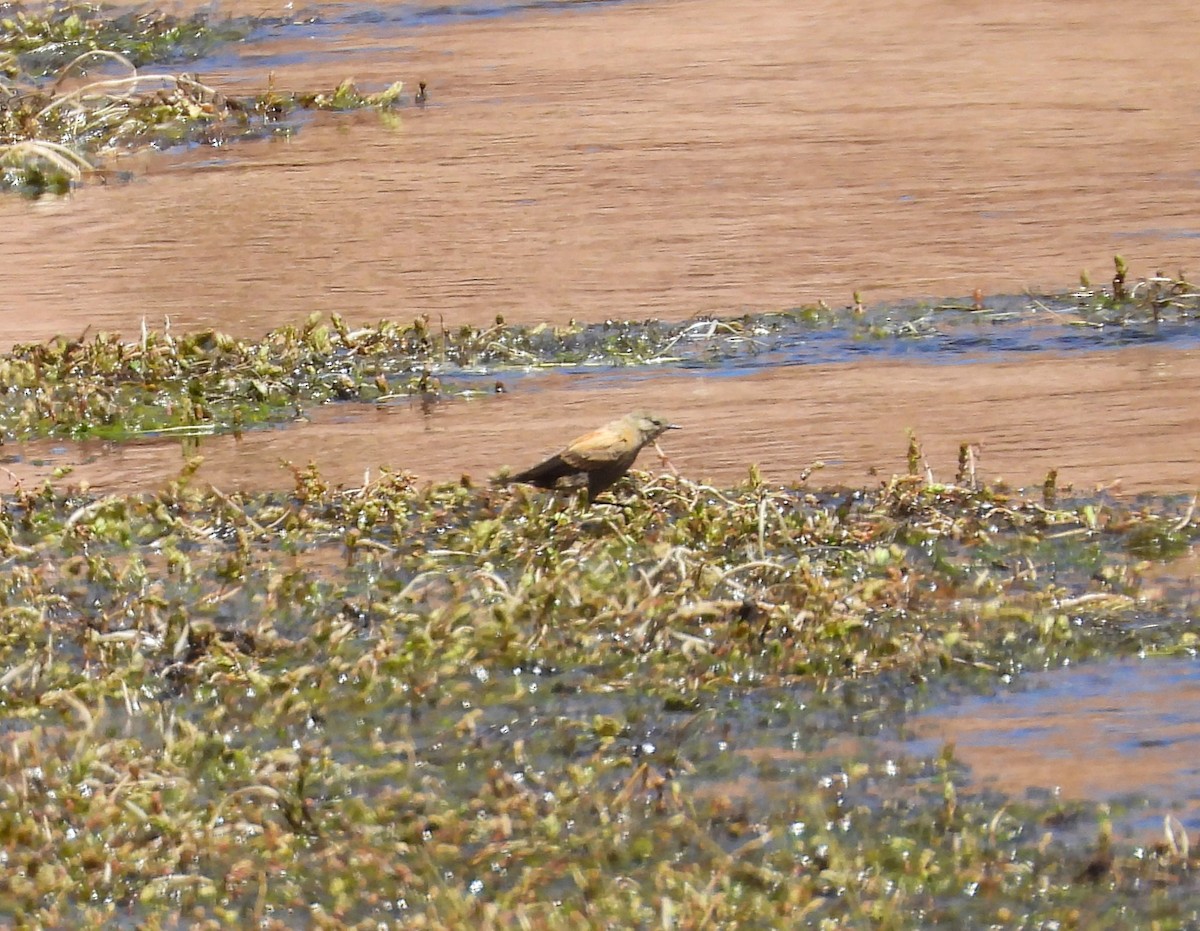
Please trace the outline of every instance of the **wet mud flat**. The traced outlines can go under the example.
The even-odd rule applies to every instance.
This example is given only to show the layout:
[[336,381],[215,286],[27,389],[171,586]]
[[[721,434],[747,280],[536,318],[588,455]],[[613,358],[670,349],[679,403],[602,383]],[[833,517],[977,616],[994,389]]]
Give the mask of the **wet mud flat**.
[[1192,823],[1200,794],[1193,750],[1200,731],[1191,712],[1200,664],[1191,658],[1174,661],[1157,659],[1092,664],[1031,676],[1017,688],[913,717],[909,723],[910,732],[939,746],[950,741],[957,759],[967,763],[982,785],[1016,796],[1040,793],[1069,798],[1124,799],[1137,795],[1169,801],[1135,825],[1143,837],[1159,833],[1164,813],[1172,812]]

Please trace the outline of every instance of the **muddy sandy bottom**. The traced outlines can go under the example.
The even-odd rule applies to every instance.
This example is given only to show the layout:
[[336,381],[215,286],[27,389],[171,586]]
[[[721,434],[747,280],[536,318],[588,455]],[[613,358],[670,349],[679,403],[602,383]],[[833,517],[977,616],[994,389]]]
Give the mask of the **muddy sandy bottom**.
[[1131,21],[1127,5],[1108,0],[1081,5],[1022,0],[1003,6],[932,3],[662,0],[648,3],[578,4],[425,29],[391,21],[407,7],[389,3],[357,4],[358,21],[346,21],[347,5],[319,5],[326,24],[285,30],[274,41],[236,47],[196,66],[205,80],[226,91],[261,90],[271,70],[280,89],[331,87],[350,75],[367,87],[427,79],[433,104],[402,111],[398,128],[369,115],[323,117],[288,141],[112,160],[137,172],[133,183],[86,187],[66,203],[0,201],[6,314],[0,315],[0,344],[99,327],[135,333],[142,319],[253,334],[316,312],[341,311],[354,322],[427,313],[450,324],[487,322],[500,312],[513,321],[661,317],[776,309],[821,299],[844,305],[858,288],[868,299],[1068,287],[1085,266],[1104,281],[1119,250],[1141,274],[1198,266],[1200,198],[1194,140],[1200,127],[1200,61],[1178,34],[1195,10],[1183,0],[1141,6]]
[[1116,799],[1133,796],[1162,800],[1134,825],[1150,834],[1161,829],[1163,815],[1173,810],[1193,832],[1200,809],[1200,769],[1195,761],[1200,742],[1200,717],[1195,700],[1200,696],[1200,665],[1194,660],[1125,661],[1037,674],[1020,683],[1018,691],[972,700],[923,715],[912,720],[912,731],[933,747],[952,741],[957,758],[969,765],[977,785],[1020,796],[1031,788],[1071,798]]
[[[1022,0],[997,11],[979,6],[756,2],[668,1],[577,5],[419,28],[402,18],[431,4],[369,6],[319,5],[322,24],[283,30],[271,41],[226,50],[200,67],[206,81],[235,92],[260,88],[270,70],[281,89],[333,85],[351,73],[365,86],[428,79],[434,99],[427,109],[405,108],[394,126],[371,114],[321,115],[291,139],[116,159],[137,173],[131,184],[89,185],[68,201],[0,201],[5,297],[0,343],[111,328],[134,336],[140,326],[215,327],[249,335],[320,312],[342,312],[354,323],[426,313],[439,322],[594,320],[771,310],[821,298],[845,304],[856,287],[869,298],[1070,285],[1081,264],[1105,279],[1118,249],[1142,272],[1193,264],[1200,250],[1200,187],[1192,143],[1200,118],[1194,96],[1200,65],[1175,39],[1192,8],[1175,1],[1140,10],[1135,30],[1115,1],[1079,6]],[[918,430],[936,475],[950,475],[960,441],[982,444],[982,474],[1033,483],[1054,466],[1070,481],[1175,489],[1195,483],[1196,423],[1187,406],[1191,357],[1130,355],[1122,360],[937,368],[870,365],[792,370],[741,379],[548,379],[501,399],[449,405],[426,417],[401,404],[376,412],[323,410],[316,426],[203,444],[217,479],[276,483],[275,461],[317,459],[341,480],[354,481],[364,468],[390,462],[432,479],[490,472],[554,449],[571,433],[635,406],[658,406],[692,428],[669,443],[684,474],[730,482],[755,462],[784,482],[817,458],[828,464],[819,480],[858,482],[902,467],[907,428]],[[100,484],[133,483],[177,465],[178,447],[162,444],[115,452],[93,471]],[[281,13],[257,2],[219,7],[222,12]]]
[[[825,463],[811,483],[867,485],[905,471],[909,428],[915,430],[935,479],[953,481],[960,442],[977,443],[979,480],[1002,478],[1015,485],[1038,485],[1050,469],[1059,469],[1059,482],[1088,492],[1101,485],[1117,491],[1190,490],[1200,483],[1200,417],[1193,400],[1200,391],[1200,353],[1161,349],[1136,349],[1057,359],[933,366],[892,363],[783,367],[747,377],[671,374],[544,375],[511,381],[508,393],[432,404],[416,399],[379,406],[341,404],[312,409],[307,420],[284,429],[205,439],[186,446],[172,439],[122,445],[43,443],[11,448],[8,481],[41,479],[60,466],[75,467],[68,480],[113,490],[152,486],[177,472],[187,455],[198,453],[207,460],[200,476],[224,489],[277,487],[290,481],[280,462],[316,463],[333,482],[354,485],[383,466],[410,471],[423,480],[454,480],[467,473],[480,482],[504,466],[524,467],[561,448],[572,436],[630,410],[649,406],[685,426],[662,440],[674,466],[688,479],[726,484],[740,481],[755,463],[770,481],[791,482],[817,460]],[[652,472],[660,467],[653,453],[647,450],[638,465]]]

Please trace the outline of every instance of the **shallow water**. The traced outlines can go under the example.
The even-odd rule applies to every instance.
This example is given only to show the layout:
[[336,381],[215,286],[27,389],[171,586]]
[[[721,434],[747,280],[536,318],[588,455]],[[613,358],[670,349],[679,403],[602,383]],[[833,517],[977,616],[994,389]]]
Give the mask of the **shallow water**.
[[1200,664],[1194,659],[1155,658],[1098,664],[1031,675],[1010,691],[940,707],[910,719],[911,728],[927,749],[952,741],[956,757],[969,765],[975,785],[1019,796],[1036,789],[1070,798],[1120,799],[1139,795],[1160,803],[1136,824],[1139,829],[1161,831],[1162,816],[1174,812],[1190,833],[1200,829]]
[[[1139,276],[1200,266],[1200,187],[1195,156],[1200,61],[1178,33],[1195,11],[1181,0],[1140,7],[1132,30],[1127,5],[1105,0],[1084,6],[1024,0],[1004,6],[825,2],[667,0],[641,3],[526,5],[503,17],[484,6],[321,4],[308,22],[282,27],[196,64],[202,79],[230,94],[262,90],[270,70],[279,90],[330,88],[352,75],[366,88],[428,80],[432,103],[388,124],[371,114],[316,115],[290,137],[213,149],[114,156],[108,167],[133,171],[132,182],[85,186],[68,201],[0,201],[0,247],[6,279],[0,345],[106,328],[135,336],[141,326],[214,327],[247,336],[335,311],[356,323],[426,314],[442,323],[602,321],[775,311],[823,299],[840,308],[860,289],[865,300],[1070,288],[1083,267],[1101,284],[1121,251]],[[325,407],[290,429],[226,438],[9,447],[0,485],[40,480],[58,469],[104,490],[154,487],[197,452],[207,459],[201,477],[223,488],[287,486],[280,460],[316,461],[333,482],[353,484],[385,464],[436,481],[534,462],[576,432],[634,407],[655,406],[686,427],[664,446],[685,477],[733,483],[755,462],[770,481],[789,482],[819,459],[814,484],[867,484],[903,470],[909,429],[916,430],[935,478],[952,479],[960,442],[978,444],[980,477],[1036,485],[1050,468],[1081,489],[1184,491],[1200,485],[1200,362],[1191,332],[1160,328],[1085,334],[1060,328],[965,326],[902,343],[858,342],[836,333],[786,346],[725,378],[665,371],[506,376],[509,393],[462,402]],[[1047,676],[1040,690],[962,704],[949,716],[922,718],[928,741],[953,740],[980,781],[1017,793],[1036,785],[1084,795],[1161,793],[1165,809],[1194,805],[1196,771],[1181,760],[1195,740],[1193,666],[1142,664]],[[280,16],[282,5],[238,0],[220,11]],[[947,352],[976,364],[944,367]]]
[[[425,313],[448,324],[489,322],[498,312],[515,321],[664,317],[782,309],[822,298],[839,307],[859,288],[867,299],[1069,288],[1083,267],[1102,283],[1118,250],[1140,275],[1196,266],[1199,191],[1191,141],[1200,120],[1192,96],[1200,66],[1175,40],[1192,7],[1178,0],[1139,11],[1137,30],[1122,29],[1128,10],[1111,0],[1087,9],[1028,1],[993,11],[936,4],[821,3],[799,10],[786,0],[743,6],[710,0],[665,0],[543,10],[409,29],[406,3],[317,7],[319,22],[280,28],[268,41],[242,44],[196,66],[202,78],[222,90],[262,89],[272,69],[277,89],[332,87],[352,75],[366,88],[428,80],[431,106],[403,109],[398,127],[367,114],[321,116],[292,138],[209,150],[113,158],[110,166],[135,172],[132,183],[87,186],[66,203],[0,202],[0,248],[5,256],[7,312],[0,321],[0,344],[99,327],[135,333],[142,321],[254,333],[319,312],[339,311],[355,322]],[[220,9],[279,16],[284,12],[257,2]]]
[[[734,378],[682,372],[501,375],[506,394],[483,393],[471,400],[428,402],[416,397],[378,405],[343,403],[316,408],[287,429],[187,440],[157,438],[121,445],[51,441],[8,447],[0,487],[46,478],[55,468],[73,467],[70,479],[112,491],[152,486],[176,474],[190,455],[206,458],[200,477],[224,489],[288,487],[291,476],[280,464],[315,462],[332,482],[354,486],[383,466],[413,472],[420,480],[455,480],[465,474],[482,483],[506,465],[518,470],[559,449],[568,438],[628,410],[653,407],[684,427],[660,441],[673,466],[688,479],[728,484],[743,480],[753,462],[770,482],[791,482],[817,461],[824,464],[811,478],[813,486],[873,484],[905,471],[909,429],[916,431],[928,469],[936,480],[953,481],[961,442],[975,444],[978,480],[1038,487],[1051,469],[1058,469],[1060,487],[1089,492],[1191,491],[1200,484],[1200,420],[1193,399],[1200,390],[1200,353],[1149,347],[1122,351],[953,366],[901,363],[781,366]],[[637,467],[654,472],[661,468],[653,451],[645,451]]]
[[[779,310],[822,298],[841,308],[860,287],[866,299],[1018,290],[1027,283],[1069,287],[1082,264],[1102,283],[1118,247],[1142,274],[1189,265],[1200,252],[1194,221],[1200,195],[1190,146],[1196,61],[1171,51],[1181,4],[1154,7],[1128,35],[1113,3],[1082,17],[1071,7],[1024,2],[997,14],[922,5],[805,8],[775,0],[746,9],[705,0],[675,2],[489,6],[515,13],[480,19],[476,5],[325,4],[195,65],[204,80],[235,93],[259,88],[272,67],[277,88],[331,87],[352,73],[364,87],[429,80],[432,105],[402,108],[398,128],[371,114],[317,115],[291,138],[114,159],[135,172],[130,184],[88,185],[68,201],[0,202],[0,244],[8,261],[0,343],[103,329],[212,326],[247,335],[335,310],[355,322],[429,314],[438,323],[628,319]],[[673,380],[663,390],[619,373],[573,381],[522,379],[502,406],[438,407],[436,416],[339,410],[315,419],[386,425],[389,436],[363,436],[346,424],[253,438],[255,481],[276,482],[275,459],[324,459],[336,447],[339,479],[388,462],[432,479],[485,473],[556,448],[566,432],[650,401],[707,432],[672,437],[672,455],[686,474],[731,481],[756,462],[781,481],[821,458],[831,481],[854,481],[902,467],[908,427],[918,431],[936,475],[953,469],[959,442],[980,443],[984,473],[1028,484],[1057,466],[1063,481],[1181,489],[1195,484],[1195,420],[1186,408],[1190,355],[1133,356],[1077,364],[1065,378],[1048,359],[1024,371],[975,365],[952,374],[925,368],[924,361],[1162,342],[1190,349],[1193,333],[1164,327],[1093,332],[1047,325],[1030,313],[1029,326],[944,325],[911,340],[866,341],[840,332],[816,333],[743,359],[751,379]],[[220,5],[219,12],[280,16],[286,11],[258,3]],[[238,460],[230,440],[202,444],[210,459]],[[175,468],[178,446],[159,446],[154,474]],[[99,484],[124,482],[119,470],[96,475]],[[878,367],[881,356],[917,364]],[[819,363],[852,361],[842,372]]]

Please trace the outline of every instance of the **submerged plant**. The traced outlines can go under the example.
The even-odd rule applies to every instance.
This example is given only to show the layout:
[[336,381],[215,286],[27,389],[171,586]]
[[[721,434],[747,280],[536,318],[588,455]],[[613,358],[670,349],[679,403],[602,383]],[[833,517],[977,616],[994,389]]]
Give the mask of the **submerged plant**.
[[[0,357],[0,435],[12,441],[50,435],[115,439],[171,431],[199,433],[236,432],[259,424],[288,423],[308,406],[335,401],[385,402],[415,396],[429,403],[439,398],[508,391],[511,380],[546,369],[586,371],[633,366],[690,370],[844,359],[847,346],[869,338],[881,353],[903,351],[919,326],[903,324],[931,317],[929,309],[899,304],[863,313],[802,308],[792,311],[680,322],[612,321],[584,326],[511,325],[499,317],[491,325],[448,328],[426,317],[353,328],[339,316],[313,316],[301,326],[284,326],[259,339],[244,339],[211,330],[179,336],[144,328],[140,338],[129,340],[108,332],[17,347]],[[1078,331],[1076,320],[1057,321],[1082,299],[1075,295],[1020,300],[1028,317],[1044,316],[1050,306],[1058,333],[1069,334],[1072,348],[1092,348],[1091,336],[1108,342],[1123,325],[1139,340],[1155,315],[1187,326],[1200,316],[1200,293],[1181,277],[1169,284],[1137,285],[1129,301],[1117,308],[1109,297],[1097,298],[1091,312],[1110,321]],[[938,311],[940,329],[952,352],[958,325],[978,326],[979,313],[969,312],[970,324],[953,320],[951,311]],[[986,325],[1005,346],[1013,341],[1001,327],[1020,324],[1015,314]],[[910,475],[926,470],[916,441],[909,448]],[[958,468],[969,484],[974,467],[974,451],[965,449]],[[968,335],[972,352],[977,352],[980,338],[975,330]],[[1037,332],[1039,339],[1054,339],[1043,322]]]
[[1193,621],[1183,612],[1138,600],[1140,564],[1127,545],[1141,527],[1168,523],[1191,535],[1176,502],[1062,502],[1054,509],[992,489],[932,485],[915,476],[848,493],[751,483],[723,490],[668,477],[646,483],[625,507],[586,507],[518,489],[422,485],[403,473],[386,473],[360,488],[334,489],[312,468],[297,469],[289,492],[233,495],[195,485],[192,469],[154,493],[97,497],[43,485],[0,498],[1,638],[0,828],[9,867],[0,883],[0,915],[57,927],[123,922],[147,925],[283,923],[457,925],[491,915],[545,927],[577,926],[576,914],[624,926],[656,922],[666,908],[681,927],[711,921],[767,926],[866,923],[884,914],[893,928],[1008,921],[1145,922],[1187,912],[1194,866],[1184,830],[1172,823],[1161,853],[1113,837],[1110,813],[1085,803],[1005,799],[974,792],[951,752],[911,756],[844,738],[894,735],[908,714],[940,689],[989,688],[1029,670],[1100,655],[1187,650]]
[[[377,93],[362,93],[348,80],[331,94],[312,92],[279,95],[271,86],[261,96],[229,97],[186,72],[140,70],[149,63],[181,61],[197,57],[219,42],[245,38],[268,24],[264,21],[240,20],[213,25],[203,15],[181,20],[155,13],[105,20],[97,7],[51,10],[44,19],[20,10],[0,21],[0,54],[9,67],[0,85],[0,164],[7,169],[0,176],[0,188],[32,195],[64,192],[94,169],[105,150],[149,146],[164,147],[188,143],[221,143],[294,131],[293,115],[311,109],[389,108],[400,102],[401,82]],[[76,88],[64,89],[68,77],[83,81]],[[49,85],[43,76],[52,71],[58,76]],[[88,72],[103,69],[97,77]]]

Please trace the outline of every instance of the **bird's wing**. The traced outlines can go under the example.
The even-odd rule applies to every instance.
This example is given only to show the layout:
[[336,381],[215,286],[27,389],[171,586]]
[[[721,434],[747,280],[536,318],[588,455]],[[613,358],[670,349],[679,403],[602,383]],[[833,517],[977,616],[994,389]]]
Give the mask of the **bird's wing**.
[[594,501],[597,496],[608,489],[626,473],[628,466],[621,463],[600,468],[594,469],[587,473],[589,499]]
[[536,485],[545,488],[553,488],[558,480],[576,472],[576,468],[565,462],[561,456],[556,455],[530,468],[511,477],[511,481]]
[[633,441],[623,431],[616,429],[610,424],[596,429],[578,438],[559,454],[562,460],[577,469],[587,471],[602,469],[626,459],[634,449]]

